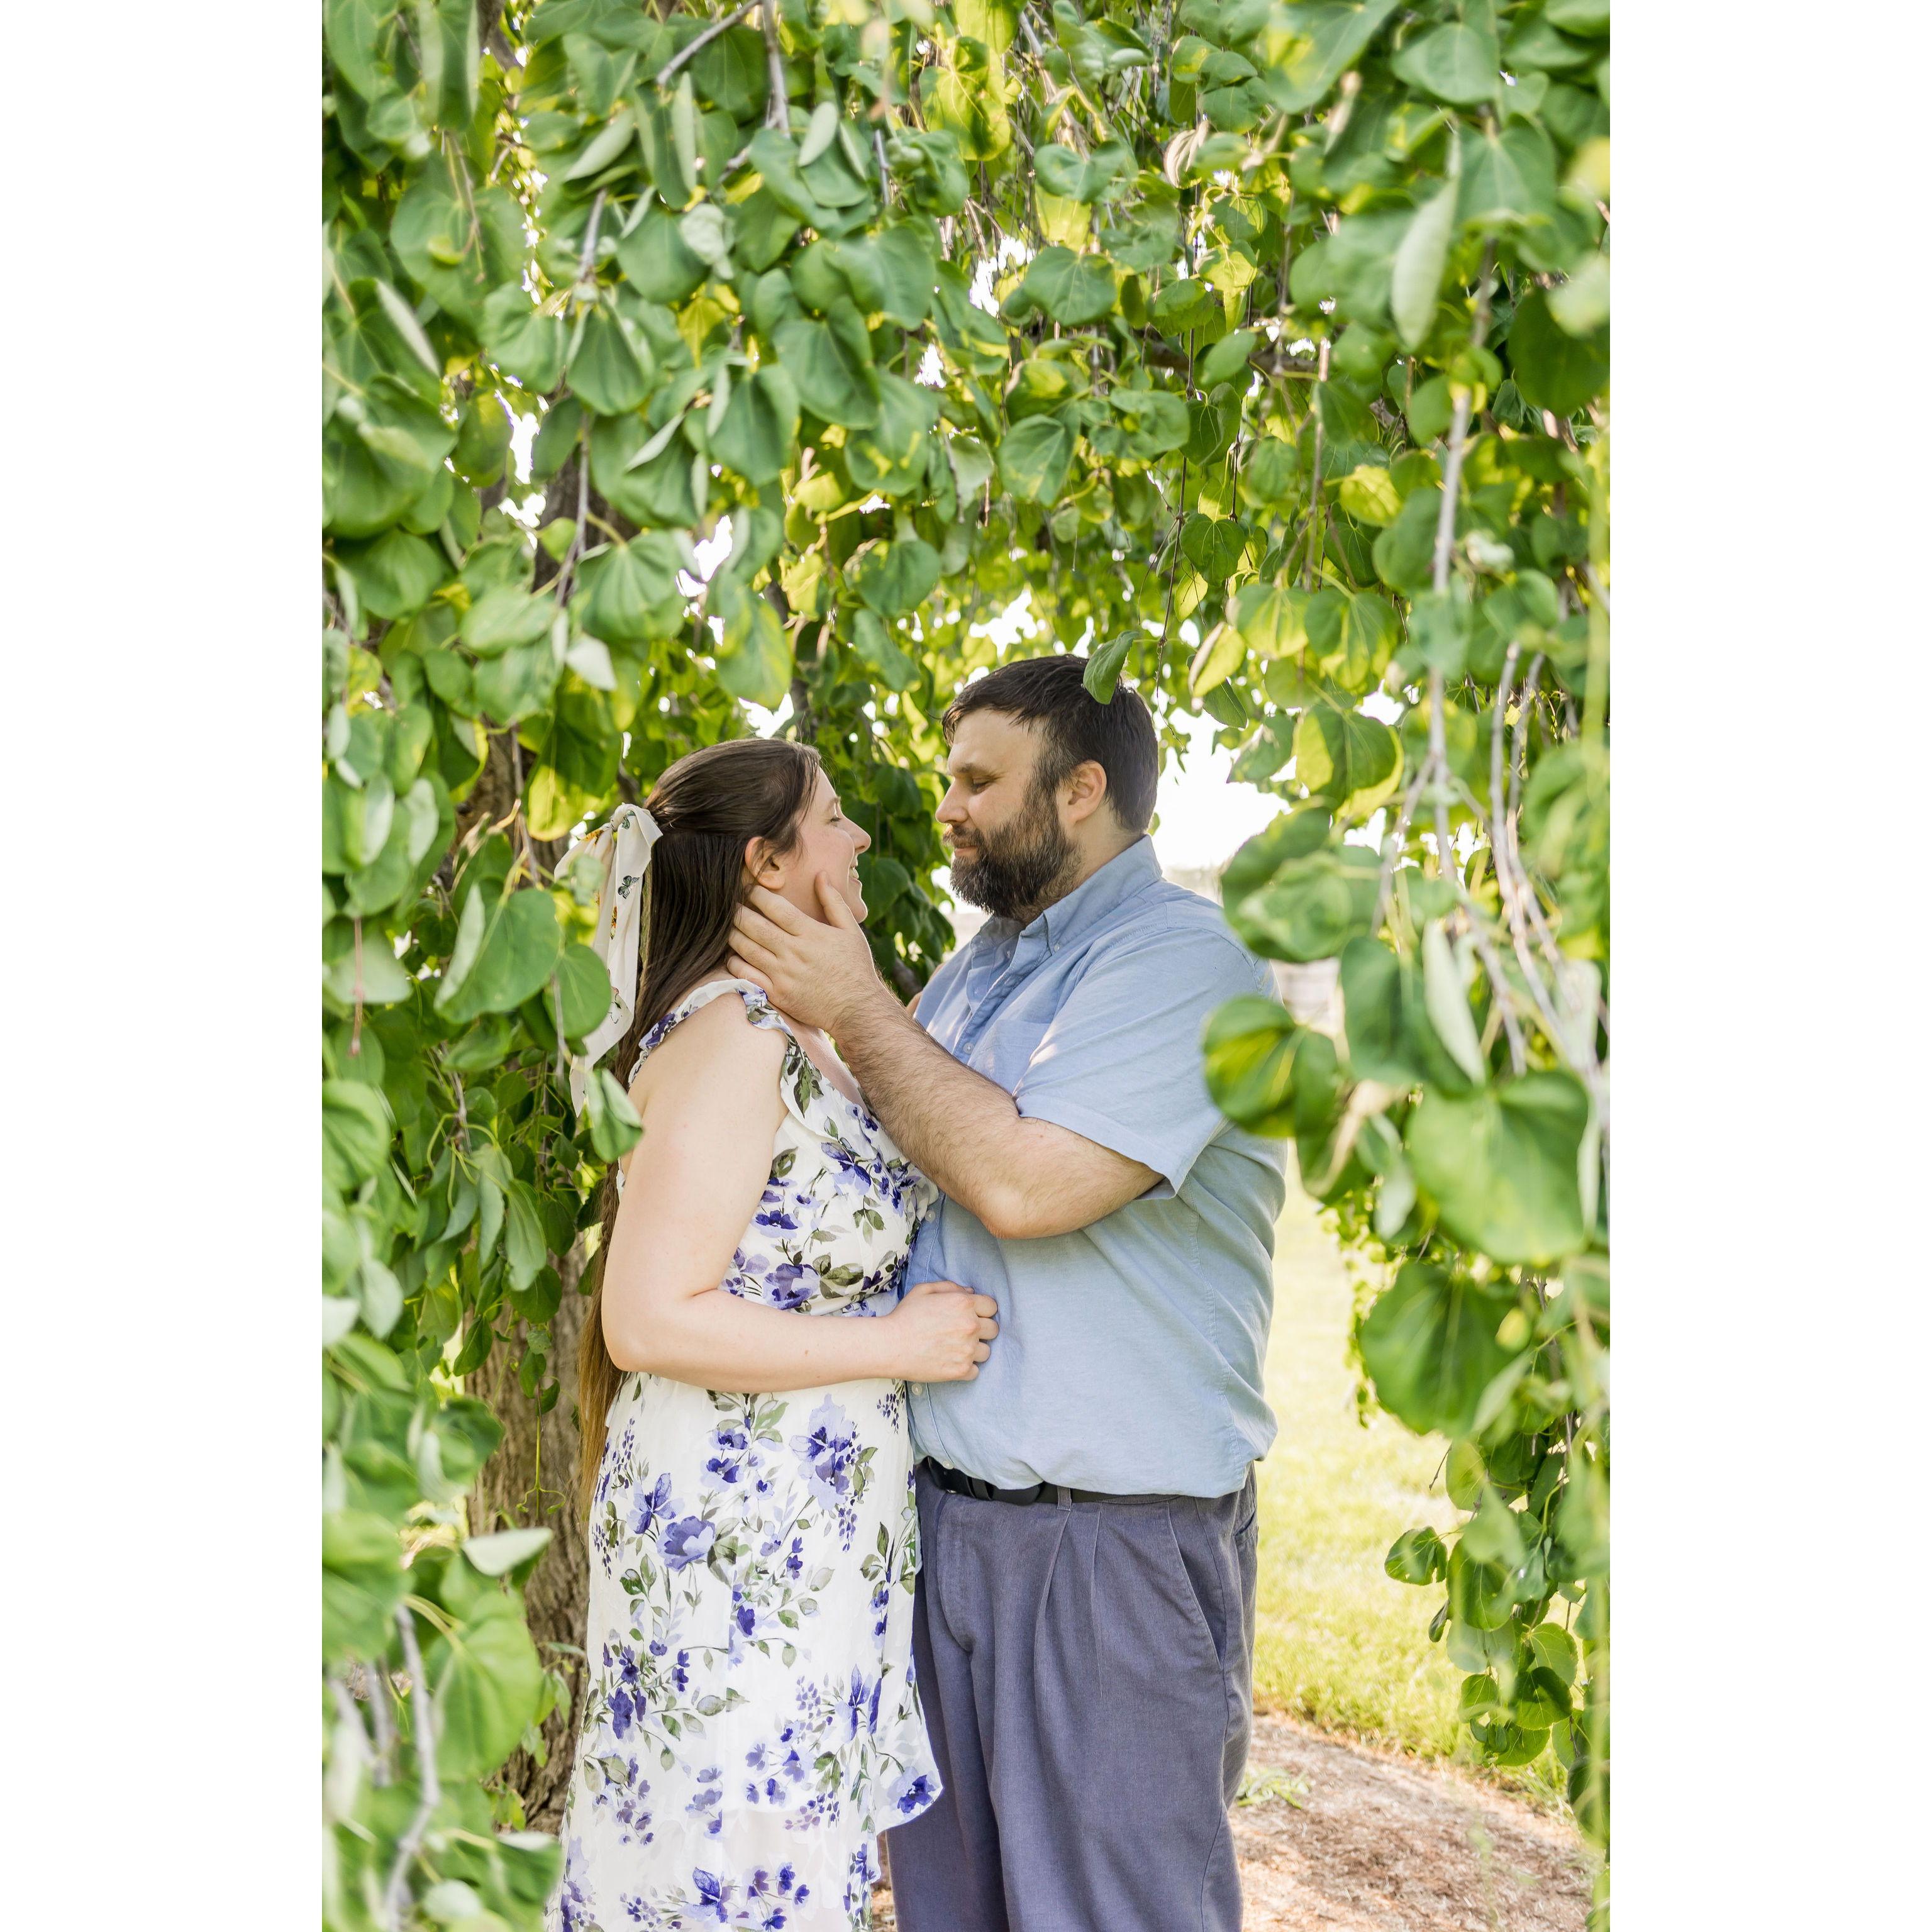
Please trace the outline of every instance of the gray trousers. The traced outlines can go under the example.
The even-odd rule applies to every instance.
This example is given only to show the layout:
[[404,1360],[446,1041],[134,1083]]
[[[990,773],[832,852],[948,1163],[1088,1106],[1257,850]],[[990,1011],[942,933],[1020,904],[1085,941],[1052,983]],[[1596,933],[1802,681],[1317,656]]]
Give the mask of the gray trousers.
[[923,1559],[914,1616],[914,1654],[926,1721],[945,1790],[932,1808],[886,1835],[894,1898],[901,1932],[1239,1932],[1239,1877],[1226,1814],[1239,1785],[1250,1739],[1256,1554],[1256,1483],[1226,1498],[1162,1503],[1004,1504],[942,1491],[921,1468],[917,1482]]

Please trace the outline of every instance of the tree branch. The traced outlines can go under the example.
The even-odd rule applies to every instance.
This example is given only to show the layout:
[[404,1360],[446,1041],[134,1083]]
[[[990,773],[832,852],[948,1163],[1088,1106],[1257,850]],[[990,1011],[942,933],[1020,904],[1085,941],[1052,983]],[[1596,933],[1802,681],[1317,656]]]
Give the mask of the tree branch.
[[763,3],[763,0],[746,0],[746,3],[730,15],[714,23],[674,55],[656,75],[654,84],[660,87],[666,86],[674,75],[709,44],[739,23]]
[[404,1921],[409,1868],[419,1850],[429,1821],[440,1804],[442,1795],[435,1756],[436,1738],[432,1697],[423,1666],[412,1610],[406,1605],[398,1605],[396,1613],[412,1697],[420,1706],[415,1712],[421,1792],[416,1811],[398,1844],[396,1856],[383,1900],[388,1924],[399,1932]]
[[[1439,668],[1430,668],[1429,763],[1438,775],[1433,800],[1438,873],[1452,884],[1488,976],[1509,1042],[1512,1066],[1519,1076],[1527,1070],[1527,1056],[1522,1033],[1486,921],[1470,896],[1454,861],[1448,818],[1448,780],[1451,770],[1446,754],[1445,682]],[[1432,563],[1432,588],[1437,596],[1447,596],[1460,482],[1474,392],[1464,386],[1455,396]],[[1471,341],[1479,347],[1486,332],[1495,244],[1486,244],[1472,321]]]
[[782,51],[778,32],[776,0],[762,0],[761,22],[766,47],[768,75],[768,100],[764,120],[766,126],[782,133],[789,134],[789,100]]

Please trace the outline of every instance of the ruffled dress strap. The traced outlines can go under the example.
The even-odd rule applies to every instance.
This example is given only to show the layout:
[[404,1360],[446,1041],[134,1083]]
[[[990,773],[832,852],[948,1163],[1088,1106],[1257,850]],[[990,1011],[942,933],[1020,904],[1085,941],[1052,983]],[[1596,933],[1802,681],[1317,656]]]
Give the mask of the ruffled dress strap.
[[780,1094],[788,1113],[811,1134],[821,1138],[839,1138],[838,1124],[830,1110],[828,1085],[782,1015],[772,1005],[764,990],[746,979],[725,976],[705,982],[695,988],[648,1030],[640,1042],[638,1060],[628,1078],[634,1081],[645,1059],[682,1021],[728,992],[736,992],[742,1000],[748,1022],[758,1029],[779,1030],[788,1042],[779,1076]]

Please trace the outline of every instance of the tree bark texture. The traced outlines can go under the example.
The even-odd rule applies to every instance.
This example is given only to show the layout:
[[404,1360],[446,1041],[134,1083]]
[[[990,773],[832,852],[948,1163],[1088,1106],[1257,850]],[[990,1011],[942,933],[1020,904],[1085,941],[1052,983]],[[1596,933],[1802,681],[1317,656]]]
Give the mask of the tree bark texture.
[[518,1385],[516,1349],[500,1344],[468,1381],[469,1392],[487,1402],[504,1427],[504,1440],[483,1468],[468,1501],[472,1534],[512,1527],[548,1527],[554,1533],[524,1593],[529,1628],[543,1664],[566,1677],[572,1694],[543,1724],[544,1762],[520,1748],[501,1773],[502,1781],[521,1797],[530,1828],[554,1831],[560,1822],[584,1695],[583,1646],[587,1613],[588,1558],[585,1520],[577,1504],[575,1480],[580,1446],[576,1402],[578,1349],[589,1304],[579,1288],[585,1260],[580,1244],[556,1261],[564,1290],[551,1327],[554,1369],[562,1391],[548,1414],[542,1415]]
[[[554,1830],[560,1822],[584,1691],[581,1654],[587,1613],[588,1561],[585,1521],[575,1499],[580,1446],[576,1401],[578,1346],[589,1301],[578,1290],[586,1262],[580,1240],[567,1255],[550,1256],[563,1286],[560,1305],[550,1324],[552,1370],[562,1390],[548,1414],[542,1414],[518,1384],[522,1352],[513,1341],[502,1341],[466,1381],[467,1391],[486,1403],[505,1429],[502,1442],[480,1472],[467,1502],[472,1534],[510,1527],[549,1527],[553,1535],[524,1592],[528,1626],[542,1664],[568,1681],[571,1694],[542,1725],[543,1761],[519,1748],[500,1773],[500,1781],[520,1796],[530,1828]],[[455,848],[500,824],[515,840],[518,831],[508,819],[518,801],[515,757],[508,731],[491,734],[486,766],[458,808]],[[564,856],[567,841],[532,841],[530,854],[548,875]]]

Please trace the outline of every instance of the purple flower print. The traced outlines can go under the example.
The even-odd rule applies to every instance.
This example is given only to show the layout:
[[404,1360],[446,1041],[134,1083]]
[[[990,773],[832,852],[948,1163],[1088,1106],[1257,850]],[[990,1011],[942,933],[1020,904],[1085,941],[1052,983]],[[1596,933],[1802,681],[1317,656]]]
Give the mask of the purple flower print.
[[792,1438],[791,1447],[805,1462],[812,1493],[827,1508],[836,1509],[850,1486],[849,1473],[856,1454],[856,1427],[843,1411],[829,1399],[812,1412],[809,1432]]
[[613,1733],[621,1740],[629,1733],[635,1708],[631,1692],[620,1688],[611,1694],[610,1706]]
[[862,1730],[875,1730],[883,1678],[874,1678],[869,1684],[857,1666],[854,1667],[849,1685],[840,1701],[839,1712],[844,1720],[845,1737],[848,1742],[856,1738]]
[[630,1526],[633,1534],[643,1538],[654,1537],[661,1523],[674,1511],[670,1478],[668,1473],[659,1477],[655,1486],[647,1490],[640,1484],[631,1491],[628,1507]]
[[886,1797],[887,1809],[908,1819],[927,1809],[938,1796],[938,1787],[934,1778],[926,1772],[904,1773],[890,1789]]
[[727,1486],[740,1484],[748,1472],[755,1468],[758,1460],[750,1435],[741,1423],[728,1422],[719,1424],[713,1431],[710,1442],[712,1452],[705,1464],[706,1472]]
[[697,1897],[694,1903],[698,1912],[709,1914],[720,1925],[728,1924],[734,1915],[730,1901],[736,1888],[721,1876],[705,1870],[694,1869],[693,1885]]
[[661,1551],[668,1568],[680,1571],[694,1563],[701,1563],[707,1558],[716,1538],[716,1526],[698,1516],[688,1516],[665,1527],[661,1539]]
[[759,1254],[746,1255],[741,1250],[734,1254],[732,1267],[722,1284],[724,1290],[742,1298],[764,1301],[786,1310],[797,1308],[812,1299],[818,1288],[817,1271],[808,1264],[783,1259],[776,1262]]

